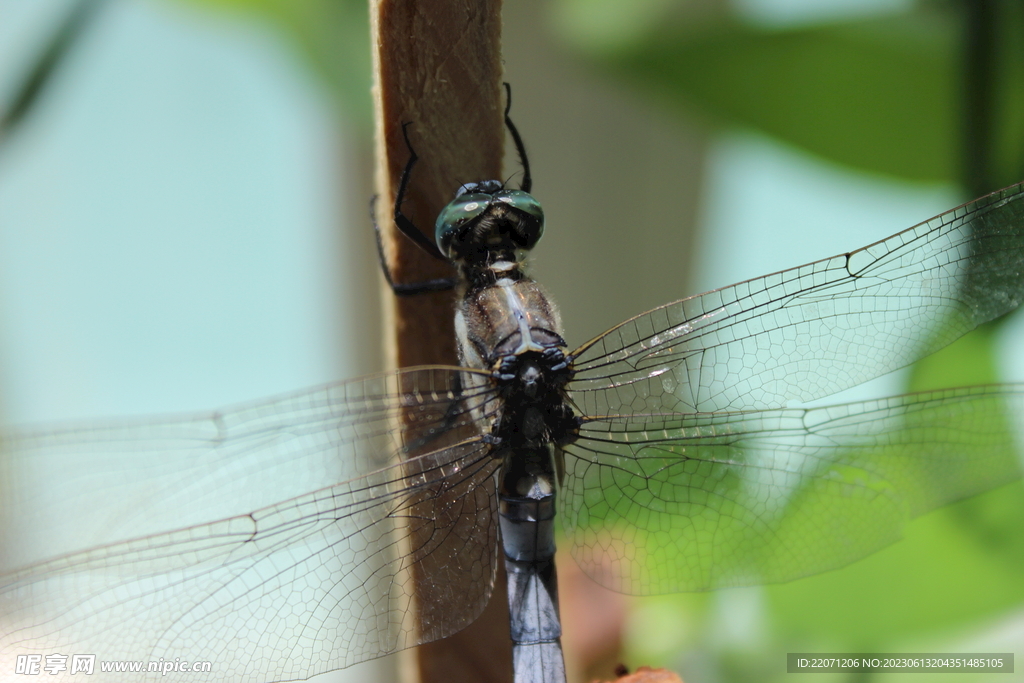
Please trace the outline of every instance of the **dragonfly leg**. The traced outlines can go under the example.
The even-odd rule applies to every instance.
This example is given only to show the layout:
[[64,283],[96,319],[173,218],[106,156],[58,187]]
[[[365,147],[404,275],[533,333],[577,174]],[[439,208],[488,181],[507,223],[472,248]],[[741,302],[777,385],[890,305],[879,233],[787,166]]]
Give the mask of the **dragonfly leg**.
[[405,122],[402,126],[404,140],[410,155],[401,177],[396,195],[393,214],[395,223],[400,231],[424,251],[435,258],[444,261],[448,261],[432,241],[421,232],[409,218],[402,213],[401,206],[404,200],[412,170],[418,160],[418,156],[412,146],[408,136],[408,128],[411,122]]
[[[407,122],[402,125],[403,136],[410,156],[401,176],[393,210],[395,224],[399,231],[432,257],[447,261],[433,242],[429,240],[401,210],[401,206],[404,200],[412,170],[418,160],[418,156],[412,146],[408,136],[408,127],[411,123]],[[379,224],[376,219],[375,207],[377,198],[375,195],[370,202],[370,216],[374,229],[379,262],[386,281],[396,296],[412,296],[430,292],[452,290],[459,281],[455,278],[442,278],[414,283],[395,283],[383,247]]]
[[[375,209],[377,196],[373,196],[370,203],[370,216],[374,231],[379,264],[386,281],[395,295],[400,296],[413,296],[431,292],[453,290],[459,280],[455,278],[442,278],[414,283],[398,283],[394,281],[384,250],[379,224],[376,219]],[[411,221],[406,221],[411,225]]]
[[506,107],[504,113],[504,121],[513,139],[520,161],[524,174],[523,180],[520,187],[522,191],[529,193],[532,187],[532,177],[523,141],[516,127],[513,123],[509,115],[511,107],[511,87],[509,83],[504,83],[507,95]]

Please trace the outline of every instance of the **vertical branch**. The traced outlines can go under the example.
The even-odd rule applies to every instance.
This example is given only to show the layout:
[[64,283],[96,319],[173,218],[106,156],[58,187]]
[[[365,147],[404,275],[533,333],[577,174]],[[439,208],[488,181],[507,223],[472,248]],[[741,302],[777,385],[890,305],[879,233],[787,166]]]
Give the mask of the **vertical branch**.
[[994,81],[996,66],[996,10],[994,0],[967,0],[963,3],[966,21],[964,25],[963,112],[964,133],[963,138],[963,182],[969,197],[979,197],[998,188],[993,176],[993,167]]
[[[502,109],[500,42],[500,0],[370,0],[376,130],[377,214],[383,233],[385,250],[396,282],[409,283],[453,275],[450,265],[430,256],[397,232],[391,219],[395,193],[409,154],[402,136],[402,123],[410,122],[409,135],[418,157],[402,210],[432,241],[435,217],[463,183],[501,177],[504,137]],[[504,681],[511,678],[511,653],[503,572],[488,607],[476,623],[451,638],[417,648],[416,661],[420,682],[431,683]],[[398,299],[387,289],[384,298],[389,363],[396,367],[423,364],[456,364],[451,291]],[[416,576],[417,596],[431,594],[431,576]]]

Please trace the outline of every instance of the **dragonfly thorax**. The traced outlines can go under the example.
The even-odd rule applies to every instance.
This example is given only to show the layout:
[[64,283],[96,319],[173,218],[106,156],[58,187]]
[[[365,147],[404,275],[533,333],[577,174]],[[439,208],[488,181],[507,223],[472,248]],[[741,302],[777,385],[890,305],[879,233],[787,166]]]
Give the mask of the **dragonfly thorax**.
[[565,388],[572,377],[571,365],[560,349],[552,347],[542,352],[529,352],[504,358],[492,375],[502,401],[503,409],[500,417],[493,426],[492,433],[503,445],[516,449],[538,447],[546,443],[567,443],[575,439],[578,432],[579,422],[569,403]]

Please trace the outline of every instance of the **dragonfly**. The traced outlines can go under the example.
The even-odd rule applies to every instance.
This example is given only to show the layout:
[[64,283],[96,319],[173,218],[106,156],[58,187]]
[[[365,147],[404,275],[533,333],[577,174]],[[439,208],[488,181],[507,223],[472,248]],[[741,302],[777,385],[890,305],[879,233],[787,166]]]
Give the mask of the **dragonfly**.
[[[47,666],[50,656],[92,652],[102,660],[157,662],[159,667],[128,675],[95,671],[96,680],[296,681],[446,637],[471,624],[489,602],[499,562],[507,568],[516,681],[564,681],[553,557],[556,520],[569,551],[586,574],[612,590],[642,595],[785,582],[844,566],[895,541],[907,521],[945,504],[1000,486],[1021,476],[1014,434],[1024,426],[1024,384],[963,387],[822,407],[805,405],[908,365],[1017,307],[1024,296],[1024,183],[1000,190],[858,250],[672,302],[631,318],[573,349],[566,345],[556,309],[544,289],[526,275],[525,260],[545,229],[522,141],[508,115],[504,115],[525,172],[519,190],[497,181],[469,182],[439,215],[432,241],[401,214],[402,193],[414,179],[412,146],[394,205],[396,224],[407,237],[456,266],[455,281],[392,285],[398,295],[455,286],[461,366],[406,367],[204,414],[4,432],[0,445],[0,483],[19,482],[0,499],[0,520],[42,531],[8,545],[0,579],[0,667]],[[68,665],[54,680],[78,680]],[[184,669],[196,662],[213,662],[209,671]]]

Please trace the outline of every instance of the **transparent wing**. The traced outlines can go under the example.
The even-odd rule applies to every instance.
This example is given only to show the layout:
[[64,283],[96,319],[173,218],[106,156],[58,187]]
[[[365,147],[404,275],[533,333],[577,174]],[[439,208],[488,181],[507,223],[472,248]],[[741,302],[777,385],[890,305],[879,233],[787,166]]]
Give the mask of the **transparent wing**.
[[[69,527],[92,538],[120,536],[114,541],[0,574],[0,652],[5,662],[20,653],[94,653],[101,660],[208,660],[214,668],[206,677],[183,673],[192,680],[295,680],[453,634],[476,618],[490,596],[496,564],[494,459],[480,439],[471,409],[486,415],[493,406],[490,393],[463,391],[464,369],[438,367],[373,376],[198,418],[9,436],[0,455],[5,483],[19,482],[0,505],[17,529],[34,523],[30,502],[51,502],[79,517],[67,519],[42,510],[49,527],[36,527],[10,549],[15,556],[55,555]],[[37,487],[39,462],[52,468],[43,480],[75,498],[72,502],[53,500]],[[263,499],[318,485],[300,495],[262,508],[248,507]],[[215,521],[194,519],[210,514],[206,504],[216,511],[241,507],[241,513]],[[109,519],[117,525],[116,533],[102,528]],[[128,541],[122,533],[146,533]]]
[[571,385],[573,397],[585,415],[660,412],[703,412],[757,410],[784,406],[790,400],[808,401],[827,396],[904,366],[939,349],[975,327],[1018,307],[1024,295],[1024,187],[1023,183],[978,199],[860,250],[667,304],[624,322],[574,352],[576,375]]
[[782,582],[844,566],[898,539],[905,522],[939,506],[998,486],[1020,477],[1019,445],[1024,428],[1024,385],[1002,385],[940,391],[806,410],[786,409],[740,413],[639,415],[596,419],[585,425],[577,442],[565,447],[565,490],[560,493],[560,508],[572,553],[587,574],[613,589],[636,594],[707,590],[718,587]]

